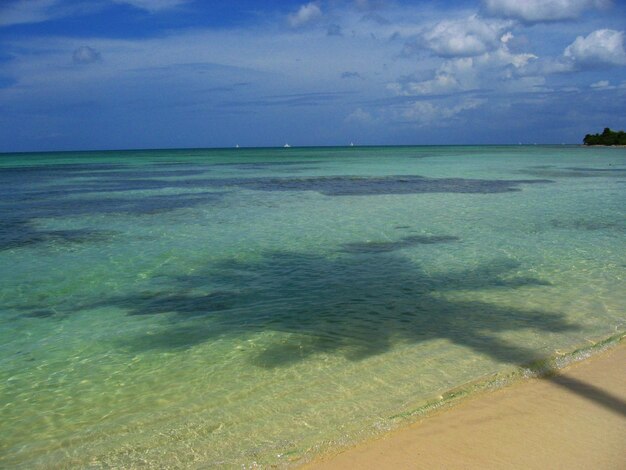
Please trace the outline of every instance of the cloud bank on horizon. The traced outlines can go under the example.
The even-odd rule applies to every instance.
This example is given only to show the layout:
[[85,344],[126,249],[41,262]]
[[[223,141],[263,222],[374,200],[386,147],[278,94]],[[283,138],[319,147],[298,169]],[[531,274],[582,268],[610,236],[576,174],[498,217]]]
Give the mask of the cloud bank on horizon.
[[583,135],[607,126],[626,129],[626,12],[613,0],[469,0],[463,1],[339,0],[260,2],[251,0],[202,2],[197,0],[7,0],[0,7],[0,152],[76,149],[207,147],[305,145],[388,144],[579,143]]

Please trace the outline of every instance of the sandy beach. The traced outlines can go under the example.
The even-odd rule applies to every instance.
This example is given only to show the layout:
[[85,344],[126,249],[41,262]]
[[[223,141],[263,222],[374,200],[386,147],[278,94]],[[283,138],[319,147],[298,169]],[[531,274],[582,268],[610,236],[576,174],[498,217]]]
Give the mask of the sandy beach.
[[586,360],[571,365],[553,377],[527,380],[499,390],[484,393],[469,399],[451,409],[434,414],[411,425],[333,456],[326,456],[307,465],[306,469],[433,469],[437,468],[456,469],[522,468],[531,469],[626,469],[626,345],[623,340],[619,345]]

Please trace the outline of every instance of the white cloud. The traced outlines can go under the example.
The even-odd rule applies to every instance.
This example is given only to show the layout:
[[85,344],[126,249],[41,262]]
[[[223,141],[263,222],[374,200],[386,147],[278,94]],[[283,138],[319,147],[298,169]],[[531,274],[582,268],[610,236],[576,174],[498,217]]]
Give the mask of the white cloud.
[[439,70],[433,79],[421,81],[410,81],[402,84],[397,82],[389,85],[388,88],[399,95],[407,96],[420,95],[431,95],[448,93],[462,89],[463,85],[458,80],[455,76],[446,72]]
[[466,19],[453,21],[449,20],[441,21],[421,35],[423,45],[438,55],[444,57],[468,57],[477,56],[498,48],[502,41],[505,28],[509,26],[509,22],[479,19],[475,14]]
[[374,120],[372,116],[369,112],[365,111],[361,108],[357,108],[357,109],[347,116],[345,120],[347,123],[368,124],[372,123]]
[[566,20],[578,18],[584,10],[588,9],[605,7],[610,4],[610,0],[484,0],[483,2],[488,12],[496,16],[515,19],[530,23]]
[[471,98],[462,101],[454,106],[438,105],[429,101],[420,101],[412,103],[410,106],[400,111],[397,116],[401,120],[413,122],[421,126],[429,126],[439,124],[447,124],[458,115],[466,111],[478,108],[485,103],[485,100]]
[[[41,23],[69,16],[96,12],[102,10],[107,4],[101,1],[65,2],[61,0],[16,0],[12,1],[0,0],[0,27],[20,24]],[[152,13],[177,7],[183,5],[192,0],[108,0],[112,3],[126,4]]]
[[294,28],[299,27],[317,20],[322,17],[322,12],[320,8],[317,4],[312,2],[307,4],[300,7],[297,12],[289,15],[288,18],[289,25]]
[[81,64],[87,64],[96,62],[100,60],[100,53],[94,49],[88,46],[81,46],[74,51],[72,56],[74,63]]
[[610,81],[606,80],[602,80],[591,84],[590,87],[595,90],[607,90],[614,89],[617,87],[610,85]]
[[175,8],[182,5],[187,3],[192,0],[111,0],[115,3],[122,4],[127,4],[139,9],[145,10],[149,12],[153,13],[164,10]]
[[[0,0],[0,27],[20,24],[39,23],[69,16],[78,15],[95,12],[104,8],[106,4],[100,1],[65,2],[61,0],[16,0],[12,1]],[[177,7],[183,5],[192,0],[109,0],[113,3],[126,4],[152,13]]]
[[514,54],[509,51],[506,43],[513,37],[509,32],[499,38],[499,47],[495,50],[473,57],[459,57],[446,60],[437,67],[430,79],[422,80],[404,80],[390,84],[387,88],[401,96],[430,95],[437,95],[480,90],[519,91],[536,91],[544,82],[543,77],[531,77],[525,76],[528,65],[536,60],[537,56],[527,53]]
[[505,44],[508,44],[514,37],[514,35],[510,32],[506,32],[500,39],[501,42]]
[[19,0],[21,1],[5,2],[0,6],[0,26],[7,26],[20,24],[41,23],[59,17],[65,16],[72,11],[72,7],[62,6],[60,0]]
[[136,8],[148,11],[152,13],[177,7],[188,3],[193,0],[108,0],[109,4],[102,1],[86,1],[69,2],[62,0],[0,0],[0,27],[22,24],[40,23],[65,17],[90,13],[101,10],[112,3],[130,5]]
[[576,40],[565,49],[563,56],[572,61],[579,67],[599,65],[626,65],[626,51],[624,47],[624,32],[606,29],[601,29],[591,33],[586,37],[578,36]]

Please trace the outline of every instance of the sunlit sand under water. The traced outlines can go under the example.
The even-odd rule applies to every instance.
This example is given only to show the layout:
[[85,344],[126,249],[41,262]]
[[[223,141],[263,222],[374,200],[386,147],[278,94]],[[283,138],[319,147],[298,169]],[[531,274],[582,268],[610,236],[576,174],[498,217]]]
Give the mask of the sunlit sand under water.
[[8,468],[83,468],[288,466],[392,428],[439,400],[521,372],[523,366],[566,354],[626,332],[626,296],[623,289],[626,270],[626,148],[532,147],[449,147],[258,149],[0,155],[0,466]]

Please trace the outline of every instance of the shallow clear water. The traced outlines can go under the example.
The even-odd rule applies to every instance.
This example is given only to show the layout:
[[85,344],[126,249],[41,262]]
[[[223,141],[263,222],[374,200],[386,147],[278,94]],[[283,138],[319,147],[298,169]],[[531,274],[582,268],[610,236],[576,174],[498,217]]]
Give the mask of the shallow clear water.
[[196,150],[0,155],[0,466],[16,468],[117,467],[190,467],[289,464],[391,427],[395,417],[452,388],[626,330],[626,216],[626,148],[522,147],[424,147]]

